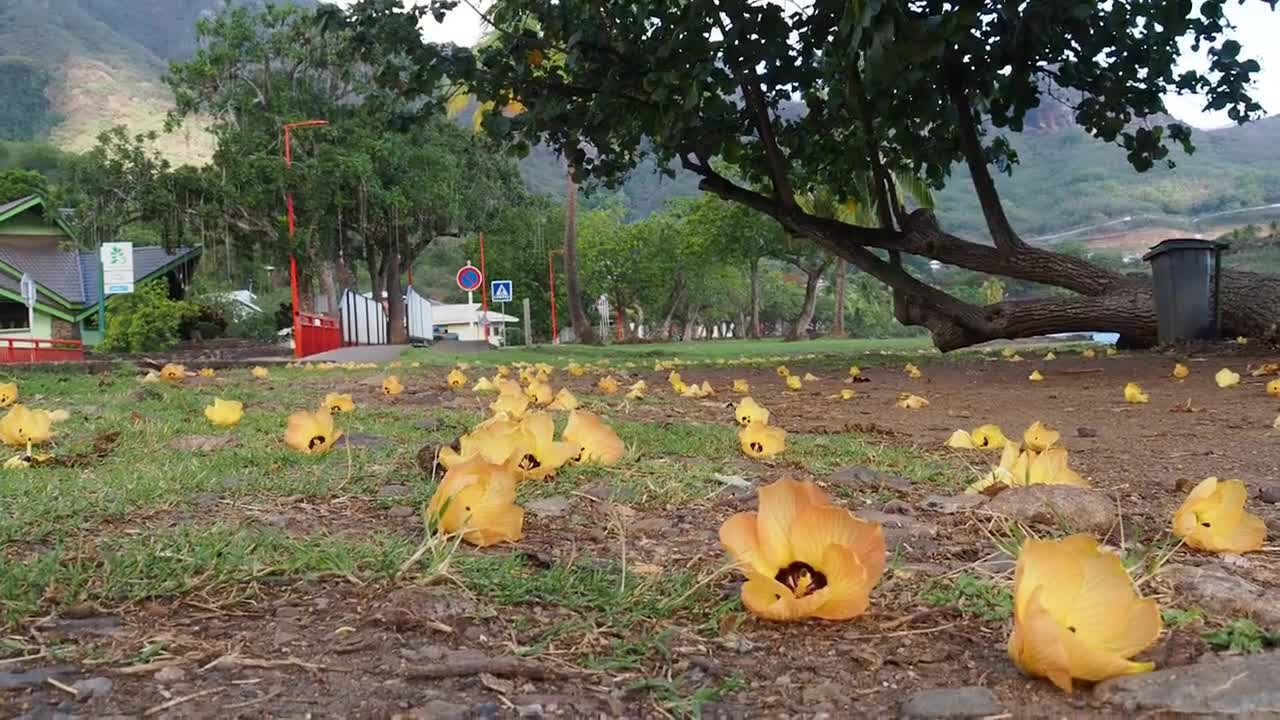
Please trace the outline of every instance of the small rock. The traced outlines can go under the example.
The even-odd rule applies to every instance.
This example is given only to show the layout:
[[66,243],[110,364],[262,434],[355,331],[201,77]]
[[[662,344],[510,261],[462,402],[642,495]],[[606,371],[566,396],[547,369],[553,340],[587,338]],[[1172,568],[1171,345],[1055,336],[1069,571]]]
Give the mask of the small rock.
[[849,465],[836,470],[827,478],[827,482],[870,488],[890,488],[900,490],[910,489],[912,483],[908,478],[883,472],[863,465]]
[[1280,683],[1275,682],[1280,675],[1280,652],[1267,654],[1219,659],[1187,666],[1116,678],[1098,684],[1093,691],[1094,699],[1124,708],[1126,716],[1149,711],[1185,716],[1275,717],[1280,715]]
[[123,630],[121,619],[117,616],[111,615],[100,615],[87,617],[64,618],[53,621],[44,627],[48,633],[59,636],[101,635],[110,636],[120,634]]
[[104,698],[110,696],[113,689],[113,681],[105,677],[94,677],[75,682],[72,686],[78,693],[78,699],[83,701],[95,698]]
[[539,720],[545,716],[542,704],[531,704],[517,707],[518,717],[524,720]]
[[174,449],[190,452],[210,452],[233,447],[238,444],[236,438],[230,435],[188,435],[173,440],[169,445]]
[[994,694],[987,688],[972,686],[968,687],[928,689],[913,693],[903,704],[901,708],[900,717],[904,719],[945,718],[975,718],[1002,714],[1005,710],[996,700]]
[[387,511],[389,517],[400,518],[406,518],[415,515],[416,511],[414,508],[407,506],[394,506]]
[[181,668],[174,666],[171,666],[160,669],[152,676],[157,682],[166,683],[173,683],[180,682],[186,679],[187,675],[186,671]]
[[467,706],[440,700],[434,700],[424,705],[410,710],[405,713],[392,714],[393,720],[466,720],[469,710]]
[[881,524],[886,545],[889,549],[899,549],[903,546],[923,551],[933,544],[930,539],[937,536],[938,528],[934,523],[907,515],[889,514],[872,510],[858,511],[857,515],[864,520]]
[[945,514],[953,514],[974,509],[987,503],[990,497],[980,494],[959,494],[961,495],[950,496],[928,495],[923,502],[923,506],[929,510]]
[[1280,484],[1269,484],[1261,487],[1258,494],[1261,501],[1265,503],[1272,504],[1280,503]]
[[890,514],[905,515],[915,515],[915,509],[909,504],[903,501],[895,499],[885,503],[882,508],[882,512]]
[[618,502],[629,502],[635,499],[635,491],[628,487],[614,485],[606,481],[601,480],[591,484],[582,490],[583,493],[599,500]]
[[433,431],[438,429],[442,426],[442,422],[439,418],[432,416],[421,419],[417,424],[417,428],[428,431]]
[[351,447],[378,447],[386,444],[387,440],[383,437],[359,432],[349,432],[343,434],[334,445],[338,447],[346,446]]
[[567,514],[572,506],[571,498],[561,495],[556,495],[531,501],[525,504],[525,509],[539,517],[559,517]]
[[673,523],[671,519],[657,518],[645,518],[636,521],[630,524],[629,529],[640,534],[659,534],[672,528]]
[[277,513],[265,515],[263,518],[263,522],[274,527],[283,528],[289,524],[289,519],[287,515]]
[[1081,438],[1094,438],[1098,436],[1098,431],[1092,427],[1082,426],[1077,428],[1076,435]]
[[387,484],[378,489],[377,498],[395,498],[411,496],[413,492],[412,488],[406,485],[392,484]]
[[132,389],[128,394],[128,400],[135,402],[143,402],[163,399],[163,394],[152,388],[144,386]]
[[478,720],[492,720],[499,717],[500,707],[495,703],[480,703],[471,708],[472,717]]
[[1075,532],[1088,532],[1107,533],[1117,521],[1116,505],[1101,493],[1085,488],[1060,485],[1036,485],[1027,487],[1015,487],[1004,490],[985,506],[988,511],[1022,522],[1064,526],[1064,530]]
[[48,679],[76,672],[76,667],[69,665],[57,665],[20,672],[0,672],[0,690],[30,687],[34,687],[45,684]]
[[1177,591],[1190,602],[1226,615],[1252,616],[1264,626],[1280,625],[1280,603],[1276,603],[1274,595],[1258,585],[1234,575],[1219,566],[1209,564],[1200,566],[1174,565],[1166,566],[1161,575],[1169,579]]

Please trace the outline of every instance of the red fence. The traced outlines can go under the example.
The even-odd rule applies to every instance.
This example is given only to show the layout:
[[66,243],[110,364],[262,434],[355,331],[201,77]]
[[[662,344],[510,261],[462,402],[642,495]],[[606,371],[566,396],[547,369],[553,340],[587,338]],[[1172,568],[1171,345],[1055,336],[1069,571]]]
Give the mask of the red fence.
[[77,340],[60,340],[25,338],[0,339],[0,363],[76,362],[84,360],[83,344]]
[[299,312],[296,321],[295,356],[300,358],[339,348],[343,345],[341,326],[338,319],[322,315]]

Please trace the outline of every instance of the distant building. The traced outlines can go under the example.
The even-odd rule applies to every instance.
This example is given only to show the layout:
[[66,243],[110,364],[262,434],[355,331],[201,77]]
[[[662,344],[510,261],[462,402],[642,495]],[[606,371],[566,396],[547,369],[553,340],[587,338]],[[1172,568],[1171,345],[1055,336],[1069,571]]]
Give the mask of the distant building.
[[[34,195],[0,205],[0,338],[79,339],[90,345],[101,341],[102,333],[96,326],[97,305],[100,297],[98,256],[95,250],[78,250],[70,229],[57,217],[47,222],[43,197]],[[135,247],[133,253],[135,285],[161,277],[167,280],[171,298],[183,297],[202,251],[202,247],[180,247],[171,251],[161,247]],[[25,273],[37,284],[34,323],[30,319],[20,291],[20,280]]]
[[506,325],[518,323],[518,318],[492,310],[488,311],[487,316],[483,316],[480,304],[431,304],[431,320],[436,340],[446,335],[461,340],[484,340],[484,332],[481,322],[483,317],[487,317],[490,327],[490,342],[495,345],[500,345],[505,334]]

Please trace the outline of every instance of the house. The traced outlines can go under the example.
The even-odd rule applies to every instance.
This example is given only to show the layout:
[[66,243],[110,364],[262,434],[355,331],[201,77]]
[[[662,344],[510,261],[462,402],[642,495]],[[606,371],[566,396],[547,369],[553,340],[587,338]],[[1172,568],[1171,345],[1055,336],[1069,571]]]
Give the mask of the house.
[[208,299],[223,303],[236,320],[262,313],[262,309],[257,303],[257,295],[249,290],[241,289],[228,292],[209,294]]
[[[96,250],[79,250],[68,226],[46,207],[43,197],[34,195],[0,205],[0,340],[24,338],[69,340],[78,339],[88,344],[96,344],[103,335],[97,327],[97,305],[100,297],[99,264]],[[185,292],[202,251],[202,247],[182,247],[170,250],[160,247],[134,247],[133,254],[135,284],[161,278],[168,281],[170,297],[181,298]],[[33,323],[20,291],[20,281],[24,274],[29,275],[37,285]]]
[[482,324],[482,317],[486,317],[490,325],[489,340],[491,344],[501,345],[505,336],[506,324],[519,322],[516,317],[495,311],[489,310],[486,316],[482,316],[481,306],[477,303],[463,304],[431,304],[431,320],[436,338],[455,335],[457,340],[472,341],[485,339]]

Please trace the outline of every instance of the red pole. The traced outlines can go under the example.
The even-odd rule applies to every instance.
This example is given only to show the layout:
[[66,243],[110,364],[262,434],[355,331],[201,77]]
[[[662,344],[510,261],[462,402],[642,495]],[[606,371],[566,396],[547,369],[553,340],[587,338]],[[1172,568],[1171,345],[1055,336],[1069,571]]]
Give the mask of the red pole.
[[548,255],[549,280],[550,288],[551,331],[552,335],[552,345],[559,345],[557,326],[555,296],[555,278],[553,258],[556,251],[552,250]]
[[[292,250],[296,222],[295,217],[293,196],[291,191],[286,191],[286,202],[288,226],[288,231],[290,242],[290,276],[292,307],[293,335],[295,347],[295,357],[303,357],[303,350],[301,340],[300,308],[296,258]],[[284,159],[286,168],[291,168],[292,164],[291,141],[291,129],[299,127],[309,127],[329,124],[325,120],[312,120],[296,123],[288,123],[283,125],[284,140]]]
[[479,235],[479,245],[481,265],[480,269],[482,282],[481,284],[482,298],[482,304],[484,337],[486,341],[489,339],[489,325],[487,315],[487,289],[488,281],[485,266],[485,247],[484,243],[485,237],[483,231]]

